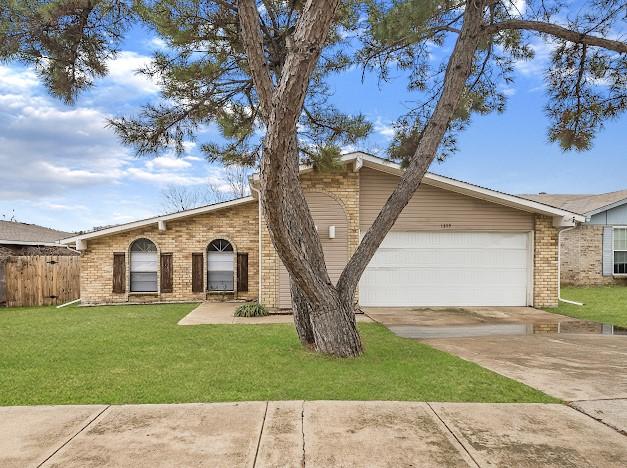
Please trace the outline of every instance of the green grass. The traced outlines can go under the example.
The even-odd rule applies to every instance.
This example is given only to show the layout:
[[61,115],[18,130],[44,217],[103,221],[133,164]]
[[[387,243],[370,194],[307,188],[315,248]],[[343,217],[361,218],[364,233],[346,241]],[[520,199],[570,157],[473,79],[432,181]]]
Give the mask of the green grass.
[[448,354],[416,342],[399,338],[378,324],[361,324],[360,329],[367,350],[361,358],[344,360],[325,357],[303,350],[291,325],[224,325],[178,326],[177,322],[195,306],[189,305],[125,306],[57,309],[49,308],[0,309],[0,405],[116,403],[156,403],[306,399],[469,401],[496,402],[555,402],[553,398],[531,388]]
[[565,303],[560,303],[560,307],[546,310],[582,319],[614,324],[623,327],[627,327],[627,287],[623,286],[608,286],[604,287],[562,287],[561,292],[562,298],[585,303],[583,307]]

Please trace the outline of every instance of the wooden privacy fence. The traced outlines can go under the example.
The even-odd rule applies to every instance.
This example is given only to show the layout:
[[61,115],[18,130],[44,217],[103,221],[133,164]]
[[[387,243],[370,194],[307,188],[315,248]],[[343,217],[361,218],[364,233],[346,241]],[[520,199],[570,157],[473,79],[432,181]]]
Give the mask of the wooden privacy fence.
[[6,306],[10,307],[29,306],[58,305],[80,298],[80,256],[10,256],[0,267],[0,303],[4,301]]

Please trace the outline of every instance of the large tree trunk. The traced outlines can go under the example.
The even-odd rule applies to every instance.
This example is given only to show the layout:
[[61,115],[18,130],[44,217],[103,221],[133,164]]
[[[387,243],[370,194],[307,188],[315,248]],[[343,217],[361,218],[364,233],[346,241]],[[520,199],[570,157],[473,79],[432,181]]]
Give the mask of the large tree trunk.
[[315,338],[312,324],[310,319],[311,313],[311,306],[309,301],[305,295],[296,285],[291,279],[290,282],[293,317],[296,329],[300,342],[307,348],[315,350]]
[[342,300],[341,296],[335,292],[330,294],[327,301],[323,303],[312,303],[292,281],[291,284],[292,303],[294,320],[297,333],[302,344],[308,348],[323,353],[341,357],[355,357],[362,353],[362,343],[356,326],[355,309],[352,301],[347,302]]
[[303,6],[299,20],[289,43],[287,55],[278,84],[274,87],[264,63],[263,51],[259,36],[258,14],[253,0],[239,0],[239,14],[254,81],[262,101],[267,129],[263,144],[263,155],[261,171],[261,203],[271,239],[294,284],[291,289],[297,288],[294,300],[295,323],[302,343],[310,343],[309,323],[313,337],[314,350],[338,356],[357,356],[361,351],[361,341],[357,332],[351,302],[341,303],[337,292],[328,275],[321,244],[299,180],[299,157],[296,136],[296,124],[301,113],[308,85],[340,0],[309,0]]
[[313,334],[314,350],[341,357],[356,356],[363,352],[355,321],[353,298],[360,277],[379,245],[417,189],[433,158],[456,109],[471,71],[473,58],[482,33],[482,17],[485,4],[483,0],[467,2],[464,14],[464,24],[448,64],[442,95],[426,127],[415,154],[397,186],[349,262],[335,288],[331,282],[325,266],[321,243],[298,179],[298,153],[296,137],[296,124],[301,113],[308,84],[333,19],[339,0],[308,0],[305,4],[293,35],[279,82],[275,87],[269,76],[260,39],[258,16],[254,0],[239,0],[239,13],[252,74],[261,102],[268,133],[264,139],[261,178],[261,203],[272,241],[296,288],[295,320],[301,341],[309,345]]
[[325,302],[312,307],[310,318],[312,322],[316,351],[340,357],[357,357],[363,352],[363,348],[356,324],[356,318],[352,301],[344,301],[335,291],[327,297]]

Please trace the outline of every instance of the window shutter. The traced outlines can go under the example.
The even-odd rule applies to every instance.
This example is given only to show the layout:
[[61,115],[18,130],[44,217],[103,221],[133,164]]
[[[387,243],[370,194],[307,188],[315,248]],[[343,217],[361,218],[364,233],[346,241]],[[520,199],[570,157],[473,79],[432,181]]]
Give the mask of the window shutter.
[[237,253],[237,292],[248,292],[248,253]]
[[126,284],[126,276],[125,253],[113,253],[113,277],[112,281],[113,285],[112,290],[113,293],[124,293]]
[[172,253],[162,253],[160,257],[160,293],[169,293],[173,292],[173,270]]
[[203,253],[192,253],[192,292],[203,292],[204,263]]
[[612,226],[605,226],[603,229],[602,266],[603,264],[602,271],[603,276],[612,276],[614,271],[614,241],[613,236],[614,232]]

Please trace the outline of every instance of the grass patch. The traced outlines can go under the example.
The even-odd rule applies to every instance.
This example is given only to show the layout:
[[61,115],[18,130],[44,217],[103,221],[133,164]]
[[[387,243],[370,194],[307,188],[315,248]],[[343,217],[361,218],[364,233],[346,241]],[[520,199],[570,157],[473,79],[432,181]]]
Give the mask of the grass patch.
[[603,287],[563,287],[561,290],[561,296],[566,299],[583,302],[585,306],[580,306],[564,303],[560,303],[559,308],[546,309],[551,312],[555,312],[581,319],[613,324],[618,326],[627,327],[627,287],[621,286],[607,286]]
[[553,402],[558,401],[536,390],[471,363],[417,342],[398,338],[379,324],[359,324],[367,352],[361,358],[346,360],[330,358],[302,350],[292,325],[221,325],[177,326],[177,321],[194,308],[193,304],[126,306],[57,309],[49,308],[0,309],[0,405],[71,404],[106,403],[160,403],[303,399],[465,401],[492,402]]

